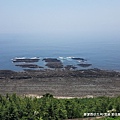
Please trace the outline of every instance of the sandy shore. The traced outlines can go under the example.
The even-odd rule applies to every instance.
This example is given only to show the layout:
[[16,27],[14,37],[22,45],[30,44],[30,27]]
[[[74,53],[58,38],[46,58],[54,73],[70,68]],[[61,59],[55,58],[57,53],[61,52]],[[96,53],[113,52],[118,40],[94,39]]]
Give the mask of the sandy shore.
[[105,96],[116,96],[120,95],[120,74],[119,72],[111,71],[107,71],[96,69],[92,69],[88,70],[74,71],[63,70],[65,71],[57,70],[31,71],[21,72],[17,72],[5,70],[0,70],[0,94],[12,93],[16,93],[19,95],[24,95],[36,97],[40,97],[44,94],[49,93],[54,95],[55,97],[60,98],[64,98],[83,97]]

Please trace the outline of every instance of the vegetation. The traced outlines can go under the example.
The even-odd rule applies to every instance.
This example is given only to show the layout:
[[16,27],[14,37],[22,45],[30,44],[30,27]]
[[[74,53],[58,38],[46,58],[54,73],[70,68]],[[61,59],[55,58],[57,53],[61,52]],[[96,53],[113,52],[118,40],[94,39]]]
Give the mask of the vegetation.
[[[120,113],[120,97],[116,97],[112,98],[108,97],[87,98],[81,98],[83,99],[78,98],[70,99],[58,99],[53,97],[53,95],[49,94],[42,95],[44,96],[41,98],[37,98],[21,97],[14,94],[11,95],[7,94],[4,96],[0,95],[0,120],[59,120],[68,119],[79,118],[84,117],[84,113],[105,113],[109,110],[111,112]],[[104,120],[111,120],[115,119],[114,117],[109,117],[111,118],[104,118]],[[117,116],[116,118],[116,120],[120,120],[119,116],[118,118]]]

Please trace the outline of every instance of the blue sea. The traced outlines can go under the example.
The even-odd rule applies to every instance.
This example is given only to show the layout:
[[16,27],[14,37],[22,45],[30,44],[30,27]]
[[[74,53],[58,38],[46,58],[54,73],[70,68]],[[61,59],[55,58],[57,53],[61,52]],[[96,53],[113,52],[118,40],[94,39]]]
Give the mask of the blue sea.
[[[86,36],[67,36],[62,35],[60,36],[40,35],[19,35],[3,34],[1,35],[0,36],[0,70],[9,70],[20,71],[23,69],[22,68],[15,66],[15,64],[10,60],[16,57],[40,57],[40,61],[37,64],[46,68],[45,63],[41,60],[44,58],[56,58],[61,59],[64,65],[72,64],[75,66],[81,61],[74,61],[69,58],[74,57],[78,57],[86,59],[88,64],[89,63],[93,65],[85,69],[93,68],[97,68],[107,70],[120,70],[120,39],[117,37],[107,37],[101,36],[97,37],[91,36],[86,37]],[[79,69],[84,69],[81,67],[79,67]]]

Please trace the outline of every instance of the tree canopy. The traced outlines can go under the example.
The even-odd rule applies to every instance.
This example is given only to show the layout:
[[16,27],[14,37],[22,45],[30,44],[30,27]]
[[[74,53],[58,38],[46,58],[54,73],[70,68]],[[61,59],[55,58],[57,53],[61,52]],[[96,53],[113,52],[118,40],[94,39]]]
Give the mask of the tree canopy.
[[[7,94],[4,96],[0,95],[0,120],[58,120],[67,119],[80,118],[85,117],[84,114],[85,113],[105,113],[110,112],[110,113],[114,112],[116,113],[120,113],[120,97],[111,97],[113,98],[108,97],[104,97],[88,98],[83,98],[61,99],[54,98],[52,94],[47,93],[41,98],[23,97],[15,95],[17,94],[13,94],[11,95]],[[114,115],[113,117],[105,118],[105,120],[111,120],[115,119]],[[119,117],[116,117],[116,120],[120,119]]]

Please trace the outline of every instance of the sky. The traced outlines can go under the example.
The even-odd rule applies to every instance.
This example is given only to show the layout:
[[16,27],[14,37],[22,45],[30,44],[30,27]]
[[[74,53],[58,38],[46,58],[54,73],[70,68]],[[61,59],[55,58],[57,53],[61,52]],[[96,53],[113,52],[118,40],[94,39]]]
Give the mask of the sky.
[[120,30],[120,0],[0,0],[0,34],[41,34],[62,35],[92,35],[108,35],[119,36]]

